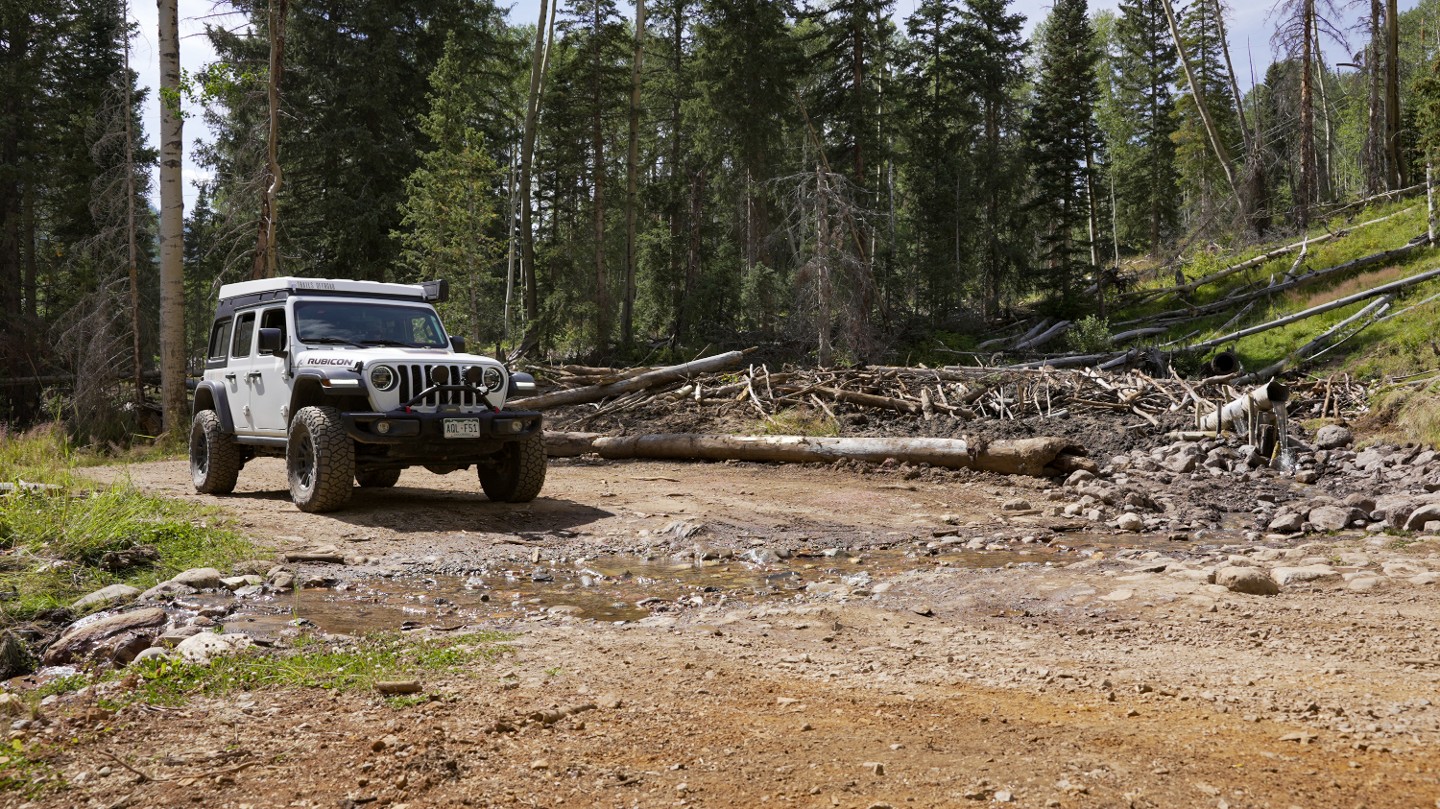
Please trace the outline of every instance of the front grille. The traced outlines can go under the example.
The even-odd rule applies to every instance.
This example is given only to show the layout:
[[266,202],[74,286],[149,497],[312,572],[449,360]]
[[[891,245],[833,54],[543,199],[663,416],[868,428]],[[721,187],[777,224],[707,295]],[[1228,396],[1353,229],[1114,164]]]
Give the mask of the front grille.
[[[415,364],[396,365],[396,371],[399,378],[399,402],[405,404],[422,391],[432,386],[431,375],[436,364]],[[471,390],[449,390],[432,392],[413,405],[433,407],[444,405],[477,406],[484,404],[479,395]],[[446,364],[449,374],[449,385],[463,385],[463,373],[467,366],[462,365]]]

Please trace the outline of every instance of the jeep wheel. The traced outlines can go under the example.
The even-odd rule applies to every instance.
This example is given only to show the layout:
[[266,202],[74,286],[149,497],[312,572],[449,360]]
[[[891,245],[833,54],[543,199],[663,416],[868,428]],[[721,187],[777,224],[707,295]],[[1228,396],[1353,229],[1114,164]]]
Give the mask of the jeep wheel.
[[479,465],[478,476],[484,492],[493,501],[520,503],[532,501],[541,492],[546,476],[546,456],[542,434],[538,431],[532,435],[519,441],[505,444],[503,449],[490,460]]
[[401,469],[379,469],[375,470],[365,470],[357,471],[355,476],[356,482],[361,488],[386,488],[395,486],[401,475]]
[[234,490],[242,463],[240,449],[229,436],[224,433],[217,413],[212,410],[201,410],[193,417],[189,445],[189,458],[193,484],[197,492],[207,494],[228,494]]
[[286,461],[290,492],[294,503],[304,512],[325,512],[341,507],[350,499],[355,475],[354,444],[346,434],[337,411],[333,407],[303,407],[296,413],[290,425],[286,453]]

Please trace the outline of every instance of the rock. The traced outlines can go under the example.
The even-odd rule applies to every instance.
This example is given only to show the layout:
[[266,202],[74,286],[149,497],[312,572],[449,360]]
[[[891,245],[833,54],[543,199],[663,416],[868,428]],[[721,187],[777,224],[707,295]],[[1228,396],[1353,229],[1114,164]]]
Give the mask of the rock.
[[1023,498],[1014,498],[1004,502],[1001,507],[1003,511],[1027,511],[1032,510],[1031,503]]
[[1345,506],[1324,505],[1311,509],[1307,518],[1317,531],[1338,531],[1346,529],[1354,521],[1364,519],[1364,515],[1357,509]]
[[212,632],[201,632],[184,640],[176,647],[176,651],[185,661],[199,665],[207,665],[217,657],[232,654],[251,646],[251,640],[246,634],[219,634]]
[[1198,464],[1198,458],[1190,454],[1181,454],[1168,458],[1160,464],[1167,470],[1179,474],[1186,474],[1192,472]]
[[203,631],[200,627],[191,625],[172,629],[160,635],[154,645],[164,648],[174,648],[187,639]]
[[1440,503],[1428,503],[1419,506],[1410,512],[1404,523],[1405,530],[1422,530],[1428,522],[1440,520]]
[[1316,432],[1315,443],[1317,448],[1326,450],[1343,448],[1351,445],[1354,440],[1353,434],[1348,428],[1338,425],[1327,425],[1322,427]]
[[112,572],[124,571],[131,568],[154,564],[159,560],[159,554],[155,548],[147,546],[137,546],[116,551],[107,552],[100,557],[99,564],[100,569]]
[[1440,573],[1434,572],[1427,572],[1416,575],[1408,580],[1412,585],[1423,586],[1433,585],[1440,581]]
[[771,565],[779,563],[781,560],[779,555],[773,550],[766,548],[753,548],[744,552],[740,555],[740,559],[745,562],[758,565]]
[[136,599],[143,592],[135,587],[124,584],[113,584],[82,597],[72,604],[71,608],[78,611],[83,611],[96,607],[127,603]]
[[1313,564],[1296,567],[1277,567],[1271,570],[1271,575],[1281,587],[1299,583],[1316,582],[1339,578],[1340,574],[1327,564]]
[[1229,591],[1252,595],[1276,595],[1279,591],[1279,585],[1267,572],[1259,568],[1235,566],[1231,565],[1219,568],[1215,572],[1215,584],[1226,587]]
[[166,649],[159,646],[152,646],[143,650],[137,654],[132,662],[132,665],[141,663],[147,660],[156,659],[164,660],[171,658],[171,655]]
[[1294,480],[1299,483],[1308,485],[1312,485],[1318,482],[1320,475],[1316,470],[1310,469],[1304,469],[1294,473]]
[[1303,515],[1297,512],[1287,511],[1276,515],[1267,526],[1267,530],[1280,533],[1298,533],[1303,527],[1305,521]]
[[294,589],[295,583],[295,577],[293,573],[285,570],[271,573],[268,582],[272,589],[281,592],[287,592]]
[[1371,574],[1356,577],[1347,582],[1346,589],[1355,592],[1369,592],[1378,589],[1383,586],[1388,580],[1383,577]]
[[44,665],[63,665],[93,660],[98,662],[129,661],[144,648],[148,648],[168,620],[167,614],[157,606],[124,612],[94,620],[86,620],[71,626],[46,650],[43,659]]
[[1346,496],[1342,502],[1347,506],[1358,509],[1362,512],[1367,515],[1375,510],[1376,506],[1376,500],[1362,493],[1356,492]]
[[1121,515],[1117,522],[1117,527],[1121,530],[1131,532],[1138,532],[1144,530],[1144,520],[1139,514],[1128,512]]
[[261,576],[253,574],[248,574],[240,576],[222,578],[220,584],[227,589],[233,591],[237,591],[248,586],[258,586],[264,583],[264,579]]
[[1068,487],[1075,487],[1089,481],[1095,480],[1097,476],[1093,473],[1082,469],[1074,472],[1067,478],[1064,485]]
[[26,645],[19,636],[9,631],[0,631],[0,680],[6,680],[29,673],[35,669],[35,661]]
[[193,595],[198,592],[196,588],[173,581],[167,581],[156,585],[145,591],[137,599],[142,602],[165,601],[178,597]]
[[305,549],[286,552],[281,557],[284,562],[302,562],[344,564],[345,556],[334,545],[324,545]]
[[194,568],[185,571],[171,578],[171,582],[191,587],[197,590],[216,589],[221,586],[221,572],[214,568]]
[[15,693],[4,692],[0,694],[0,716],[17,716],[24,712],[26,708],[24,699]]
[[1396,578],[1408,578],[1426,572],[1426,568],[1414,562],[1403,560],[1391,560],[1383,563],[1381,569],[1385,576]]

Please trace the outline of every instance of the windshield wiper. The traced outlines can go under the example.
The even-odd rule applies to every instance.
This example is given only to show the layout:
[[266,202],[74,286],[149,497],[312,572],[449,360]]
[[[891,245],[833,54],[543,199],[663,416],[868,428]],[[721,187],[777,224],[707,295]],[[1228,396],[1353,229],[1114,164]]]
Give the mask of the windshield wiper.
[[318,344],[347,345],[357,347],[362,347],[361,343],[346,338],[338,337],[317,337],[307,338],[302,336],[299,341],[309,344]]
[[418,344],[412,342],[384,338],[368,339],[359,342],[364,345],[404,347],[413,348],[418,348],[423,347]]

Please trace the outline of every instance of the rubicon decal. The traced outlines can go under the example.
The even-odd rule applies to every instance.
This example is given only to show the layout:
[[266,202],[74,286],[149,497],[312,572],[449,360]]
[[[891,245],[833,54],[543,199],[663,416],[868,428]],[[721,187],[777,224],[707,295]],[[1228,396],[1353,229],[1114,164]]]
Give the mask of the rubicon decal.
[[341,358],[308,358],[305,363],[308,365],[332,365],[341,366],[353,364],[353,360]]

